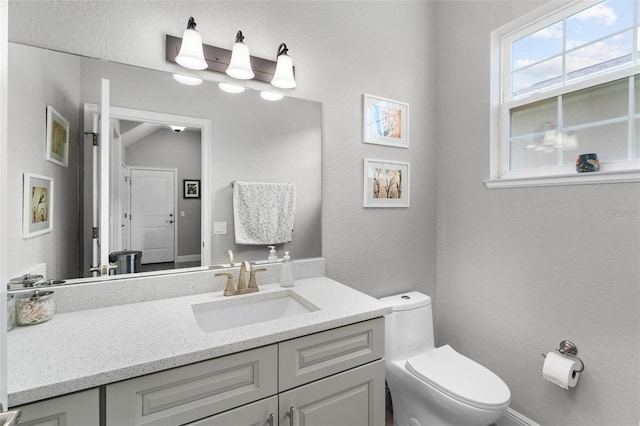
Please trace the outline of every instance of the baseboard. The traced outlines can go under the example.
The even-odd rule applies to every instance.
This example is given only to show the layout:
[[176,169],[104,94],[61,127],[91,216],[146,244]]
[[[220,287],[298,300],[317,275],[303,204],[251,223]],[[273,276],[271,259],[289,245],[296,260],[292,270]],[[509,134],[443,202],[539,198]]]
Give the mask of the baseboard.
[[495,422],[495,425],[500,426],[540,426],[539,424],[518,412],[510,408],[509,407],[507,411],[502,418]]
[[176,263],[195,262],[200,261],[201,259],[201,255],[185,255],[181,256],[177,256],[175,262]]

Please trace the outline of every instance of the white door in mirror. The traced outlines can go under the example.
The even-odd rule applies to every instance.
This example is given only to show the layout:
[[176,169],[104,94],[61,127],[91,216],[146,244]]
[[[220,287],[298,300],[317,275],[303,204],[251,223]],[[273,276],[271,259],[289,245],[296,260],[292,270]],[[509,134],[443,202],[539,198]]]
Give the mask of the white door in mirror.
[[142,264],[174,262],[175,224],[174,210],[175,200],[175,171],[169,170],[135,169],[131,168],[131,249],[142,251]]

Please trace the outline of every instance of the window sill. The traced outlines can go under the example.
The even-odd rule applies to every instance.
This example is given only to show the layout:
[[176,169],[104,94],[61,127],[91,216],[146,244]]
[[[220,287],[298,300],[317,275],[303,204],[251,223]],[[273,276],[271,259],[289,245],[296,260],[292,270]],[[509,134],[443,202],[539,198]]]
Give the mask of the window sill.
[[603,171],[549,176],[531,177],[505,177],[498,179],[491,179],[483,181],[489,189],[523,187],[548,186],[575,185],[592,184],[621,183],[640,182],[640,171],[636,170],[629,170],[625,171]]

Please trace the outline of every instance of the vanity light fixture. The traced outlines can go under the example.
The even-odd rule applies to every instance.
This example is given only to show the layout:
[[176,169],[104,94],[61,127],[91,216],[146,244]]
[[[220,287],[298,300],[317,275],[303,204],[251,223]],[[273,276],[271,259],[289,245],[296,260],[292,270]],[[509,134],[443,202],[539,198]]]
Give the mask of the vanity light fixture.
[[201,70],[206,69],[208,65],[204,57],[201,35],[195,30],[196,24],[194,18],[190,17],[186,29],[183,34],[183,38],[179,53],[175,59],[178,64],[189,69]]
[[[249,48],[243,42],[244,37],[241,31],[238,31],[233,51],[210,45],[202,44],[203,55],[206,65],[205,69],[211,71],[225,73],[234,78],[243,79],[254,79],[258,81],[269,83],[280,88],[292,88],[297,86],[294,77],[295,71],[291,59],[287,53],[287,47],[283,42],[279,48],[277,61],[262,58],[249,55]],[[166,58],[167,62],[180,63],[177,59],[184,46],[183,39],[166,34],[165,39]]]
[[201,78],[190,76],[179,74],[173,74],[173,78],[177,81],[183,84],[188,85],[193,85],[193,86],[202,84],[203,80]]
[[287,53],[288,49],[285,43],[281,43],[278,49],[277,56],[277,61],[275,73],[271,83],[274,86],[279,88],[288,89],[295,88],[297,84],[294,77],[292,61],[291,57]]
[[266,91],[261,91],[260,95],[262,99],[269,101],[276,101],[280,100],[285,96],[283,95],[278,93]]
[[179,133],[180,133],[186,129],[186,127],[184,126],[173,125],[169,125],[169,126],[174,132]]
[[237,31],[236,38],[232,50],[231,60],[225,73],[234,78],[246,80],[254,78],[255,75],[252,69],[248,45],[244,44],[244,37],[241,31]]
[[244,87],[236,85],[221,82],[218,85],[221,90],[227,93],[237,94],[238,93],[242,93],[245,89]]

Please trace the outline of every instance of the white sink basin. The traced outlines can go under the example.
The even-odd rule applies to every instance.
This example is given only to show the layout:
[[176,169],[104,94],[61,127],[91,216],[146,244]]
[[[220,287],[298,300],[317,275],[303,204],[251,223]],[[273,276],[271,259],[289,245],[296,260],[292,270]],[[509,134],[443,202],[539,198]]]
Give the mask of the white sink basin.
[[253,295],[233,299],[234,295],[224,300],[199,304],[192,307],[197,324],[203,330],[207,332],[214,332],[298,315],[318,310],[318,308],[291,291]]

